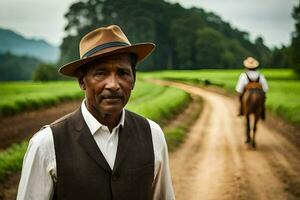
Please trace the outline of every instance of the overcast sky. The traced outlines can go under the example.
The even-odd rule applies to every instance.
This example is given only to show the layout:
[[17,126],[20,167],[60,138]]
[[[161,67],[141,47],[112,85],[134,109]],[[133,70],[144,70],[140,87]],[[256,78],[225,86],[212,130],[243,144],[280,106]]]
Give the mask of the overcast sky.
[[[266,44],[271,47],[290,43],[291,32],[294,30],[294,21],[291,16],[292,9],[295,5],[299,4],[299,0],[168,0],[172,2],[178,2],[183,6],[187,8],[194,6],[203,8],[208,11],[212,11],[222,17],[223,20],[230,22],[232,26],[244,31],[249,32],[252,40],[258,36],[262,36]],[[59,45],[64,35],[64,27],[66,23],[63,17],[71,3],[78,1],[76,0],[51,0],[47,1],[43,0],[0,0],[0,27],[11,29],[22,34],[26,37],[43,39],[55,45]]]

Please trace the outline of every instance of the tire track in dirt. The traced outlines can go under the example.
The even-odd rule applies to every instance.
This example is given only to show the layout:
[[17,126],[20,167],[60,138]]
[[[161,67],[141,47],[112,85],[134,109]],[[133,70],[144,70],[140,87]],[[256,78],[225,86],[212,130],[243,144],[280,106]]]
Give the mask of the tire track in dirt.
[[204,199],[208,200],[223,199],[261,200],[270,199],[291,200],[300,199],[300,153],[298,148],[279,133],[266,127],[263,123],[259,122],[256,141],[258,146],[257,150],[253,150],[244,144],[245,134],[245,123],[243,118],[237,118],[236,115],[238,102],[229,97],[207,91],[203,89],[179,83],[164,81],[154,81],[157,83],[177,87],[193,94],[201,96],[205,101],[205,106],[202,114],[191,129],[185,142],[179,150],[170,155],[170,164],[173,180],[174,187],[177,199],[182,200]]

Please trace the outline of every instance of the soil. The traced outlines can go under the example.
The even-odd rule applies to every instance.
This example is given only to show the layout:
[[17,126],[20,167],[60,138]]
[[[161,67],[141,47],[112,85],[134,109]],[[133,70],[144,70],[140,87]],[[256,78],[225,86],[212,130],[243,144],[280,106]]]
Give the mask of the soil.
[[22,113],[18,115],[0,119],[0,150],[6,148],[15,143],[18,143],[26,138],[30,137],[36,132],[43,126],[49,124],[57,119],[62,116],[76,109],[80,105],[81,101],[75,101],[71,102],[68,102],[60,104],[56,106],[44,109],[39,109],[39,110]]
[[[266,122],[259,121],[256,140],[258,148],[254,149],[244,143],[245,137],[245,119],[237,117],[237,110],[238,100],[222,94],[183,84],[165,81],[156,81],[160,84],[169,85],[180,88],[192,94],[201,96],[204,100],[204,107],[200,116],[191,128],[184,143],[174,152],[170,154],[170,165],[175,193],[177,200],[196,200],[200,199],[211,200],[253,200],[266,200],[270,199],[275,200],[293,200],[300,199],[300,148],[294,140],[295,137],[286,136],[288,130],[282,131],[275,126],[274,127],[268,118]],[[0,189],[0,199],[10,200],[16,198],[14,196],[19,178],[18,174],[11,177],[2,187],[6,191],[5,196],[1,196],[1,186]],[[41,120],[47,111],[41,111],[42,114],[29,120],[23,118],[18,121],[25,123]],[[294,129],[297,133],[300,130]],[[23,138],[28,137],[29,135],[21,137]],[[290,136],[294,133],[288,133]]]

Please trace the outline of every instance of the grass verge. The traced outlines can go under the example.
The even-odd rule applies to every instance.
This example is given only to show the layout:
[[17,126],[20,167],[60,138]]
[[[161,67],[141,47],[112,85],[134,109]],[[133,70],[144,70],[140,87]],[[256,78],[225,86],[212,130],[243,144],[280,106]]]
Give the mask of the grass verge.
[[201,113],[203,109],[203,101],[200,97],[196,96],[193,96],[192,99],[191,103],[184,109],[182,113],[178,115],[173,119],[172,119],[168,125],[163,127],[163,128],[168,146],[169,151],[172,152],[176,150],[184,141],[187,135],[186,135]]

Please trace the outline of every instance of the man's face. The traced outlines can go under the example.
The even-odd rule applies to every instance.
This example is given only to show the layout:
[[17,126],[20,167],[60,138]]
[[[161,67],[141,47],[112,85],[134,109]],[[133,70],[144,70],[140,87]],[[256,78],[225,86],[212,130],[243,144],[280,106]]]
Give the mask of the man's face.
[[101,116],[113,114],[119,114],[128,101],[134,84],[134,79],[133,72],[131,67],[130,56],[126,54],[116,55],[104,58],[100,61],[89,64],[89,69],[87,73],[80,82],[81,88],[85,89],[86,99],[86,105],[89,111],[95,116]]

